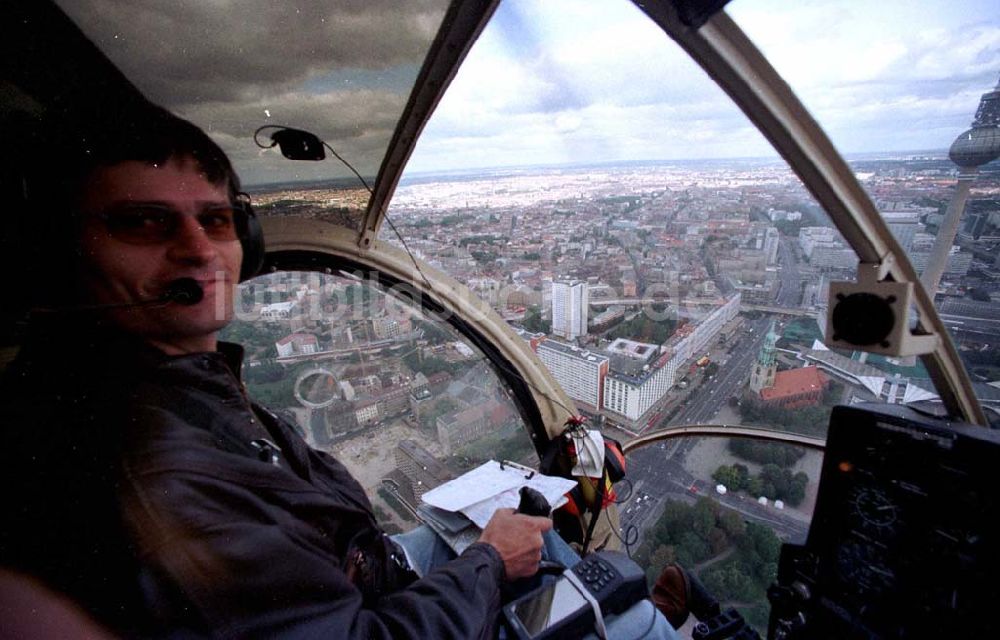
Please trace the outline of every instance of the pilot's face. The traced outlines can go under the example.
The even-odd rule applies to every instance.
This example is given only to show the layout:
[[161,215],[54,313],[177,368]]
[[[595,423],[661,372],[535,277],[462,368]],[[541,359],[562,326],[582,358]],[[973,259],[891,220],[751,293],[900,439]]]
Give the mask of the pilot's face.
[[[86,304],[109,304],[150,300],[162,296],[170,283],[182,278],[194,278],[204,290],[204,298],[194,306],[171,303],[103,310],[107,318],[121,329],[141,337],[172,355],[215,350],[217,332],[232,318],[234,289],[238,281],[242,255],[241,244],[218,225],[226,224],[222,216],[230,202],[227,185],[209,183],[192,160],[183,157],[155,166],[133,160],[97,170],[85,188],[80,203],[82,226],[80,278]],[[166,218],[146,217],[145,205],[150,205],[148,211],[166,213]]]

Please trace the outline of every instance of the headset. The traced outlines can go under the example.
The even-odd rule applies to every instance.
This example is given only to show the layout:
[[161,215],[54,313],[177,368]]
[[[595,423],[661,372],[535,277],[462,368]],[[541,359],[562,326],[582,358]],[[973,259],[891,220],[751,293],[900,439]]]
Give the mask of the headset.
[[239,237],[243,253],[239,281],[243,282],[250,279],[259,274],[263,266],[265,255],[265,245],[262,227],[252,206],[248,194],[240,194],[245,197],[243,208],[247,216],[245,228],[240,230]]

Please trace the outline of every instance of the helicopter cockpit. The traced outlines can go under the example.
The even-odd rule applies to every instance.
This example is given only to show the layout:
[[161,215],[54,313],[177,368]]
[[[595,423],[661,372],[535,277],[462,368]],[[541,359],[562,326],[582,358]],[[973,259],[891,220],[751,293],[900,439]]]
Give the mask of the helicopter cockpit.
[[[964,568],[951,578],[966,589],[999,565],[997,530],[980,527],[997,502],[980,493],[1000,420],[1000,85],[1000,29],[991,2],[889,3],[651,0],[594,2],[522,0],[143,2],[49,0],[6,5],[0,129],[14,145],[0,165],[8,208],[2,242],[8,262],[21,244],[19,153],[68,117],[113,123],[152,101],[203,127],[231,158],[262,224],[267,252],[259,275],[241,284],[225,339],[245,345],[249,394],[294,422],[307,443],[338,458],[363,485],[386,532],[411,529],[424,493],[492,458],[538,468],[548,445],[574,420],[624,444],[628,478],[600,517],[605,544],[628,552],[655,579],[659,568],[674,561],[690,568],[719,601],[764,637],[925,637],[933,613],[971,633],[1000,629],[982,610],[996,586],[967,605],[925,583],[902,585],[917,561],[887,552],[901,531],[944,531],[943,518],[964,523],[927,543]],[[27,308],[19,308],[16,264],[10,264],[12,303],[3,313],[3,363],[17,352]],[[966,497],[938,518],[911,513],[938,510],[941,486]],[[690,622],[684,637],[732,637]],[[889,605],[865,608],[884,593]]]

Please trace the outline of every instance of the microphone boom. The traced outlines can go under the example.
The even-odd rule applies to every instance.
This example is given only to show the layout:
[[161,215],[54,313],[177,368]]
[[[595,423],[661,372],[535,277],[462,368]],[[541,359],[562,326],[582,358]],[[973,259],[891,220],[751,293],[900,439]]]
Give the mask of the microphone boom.
[[96,311],[134,307],[155,306],[163,306],[174,303],[186,306],[191,306],[199,303],[204,297],[204,291],[201,285],[193,278],[180,278],[169,283],[162,294],[154,298],[130,302],[78,305],[59,308],[38,308],[32,309],[32,313],[67,313]]

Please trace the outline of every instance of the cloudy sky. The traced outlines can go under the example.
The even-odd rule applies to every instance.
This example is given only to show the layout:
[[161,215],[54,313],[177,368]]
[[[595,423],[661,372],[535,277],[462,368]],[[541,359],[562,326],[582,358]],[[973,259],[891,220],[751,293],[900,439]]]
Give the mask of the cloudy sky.
[[[447,2],[443,0],[73,0],[59,0],[65,9],[143,92],[208,129],[233,156],[242,175],[250,183],[347,175],[333,163],[293,163],[252,144],[251,133],[264,124],[286,124],[316,131],[368,176],[374,173]],[[425,130],[407,171],[421,172],[522,165],[771,155],[770,147],[746,119],[668,37],[626,0],[504,0]],[[734,0],[726,9],[773,62],[844,153],[944,149],[970,123],[981,94],[997,85],[1000,74],[1000,16],[994,0],[909,1]]]
[[[675,44],[628,2],[580,2],[576,0],[522,0],[504,3],[471,54],[429,126],[410,165],[410,170],[433,170],[464,163],[474,166],[583,161],[731,157],[769,155],[770,147],[731,102]],[[735,0],[725,9],[760,47],[844,152],[946,148],[971,121],[981,94],[995,86],[1000,76],[1000,12],[993,1],[948,2]]]

